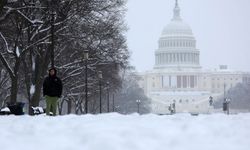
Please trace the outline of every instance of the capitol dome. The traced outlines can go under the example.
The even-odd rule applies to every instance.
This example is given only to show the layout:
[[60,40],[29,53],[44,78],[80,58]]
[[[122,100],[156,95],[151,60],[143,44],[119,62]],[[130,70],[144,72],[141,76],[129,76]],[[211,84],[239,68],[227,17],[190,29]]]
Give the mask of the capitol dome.
[[178,1],[176,0],[173,17],[171,21],[163,30],[158,42],[158,48],[155,53],[155,69],[170,69],[168,68],[175,69],[199,69],[201,68],[199,64],[199,50],[196,49],[196,41],[191,29],[190,26],[183,21],[180,16],[180,9],[178,3]]
[[184,22],[183,21],[180,16],[180,9],[178,3],[178,1],[176,0],[176,2],[175,7],[173,11],[174,11],[174,15],[172,20],[171,21],[164,29],[161,36],[163,37],[168,36],[189,36],[193,37],[192,31],[189,25]]
[[161,37],[174,36],[193,36],[192,30],[191,29],[189,25],[185,23],[181,20],[172,20],[164,29],[162,32],[162,33]]

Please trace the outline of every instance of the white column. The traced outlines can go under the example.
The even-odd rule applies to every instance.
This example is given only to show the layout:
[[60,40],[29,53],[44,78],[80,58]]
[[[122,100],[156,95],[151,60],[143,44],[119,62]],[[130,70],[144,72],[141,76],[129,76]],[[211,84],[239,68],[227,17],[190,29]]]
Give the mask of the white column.
[[169,58],[170,60],[169,54],[168,52],[167,57],[167,63],[169,63]]
[[170,56],[171,58],[171,63],[173,63],[173,54],[172,52]]
[[165,65],[167,62],[167,54],[165,52]]
[[191,57],[190,52],[188,55],[188,60],[190,64],[191,62]]
[[196,63],[199,64],[199,54],[196,54]]
[[164,62],[164,56],[161,52],[161,64],[165,63]]
[[176,63],[178,63],[178,53],[174,54],[176,55]]
[[162,54],[162,64],[164,64],[165,63],[164,54],[163,52]]
[[194,62],[194,54],[192,54],[192,62],[194,65],[195,60]]
[[168,63],[171,63],[170,58],[171,54],[170,56],[170,52],[168,55]]
[[157,60],[158,62],[158,55],[156,53],[156,58],[155,62],[156,66],[158,64]]
[[159,65],[160,63],[160,54],[158,54],[157,57],[158,58],[157,61]]
[[196,54],[196,63],[197,65],[199,60],[198,59],[198,54]]
[[173,62],[172,60],[173,64],[175,61],[175,56],[174,55],[176,54],[172,53],[172,58]]
[[168,62],[168,53],[166,53],[166,65]]
[[182,85],[182,88],[184,88],[184,76],[181,76],[182,80],[181,78]]
[[163,54],[161,52],[161,64],[163,64]]
[[195,63],[198,64],[198,54],[196,54],[195,57]]
[[189,53],[189,61],[191,64],[192,60],[192,55],[193,54]]
[[167,57],[167,53],[165,53],[165,64],[167,64],[168,58]]
[[158,64],[160,64],[160,54],[158,54]]
[[196,54],[194,54],[194,62],[196,65]]
[[180,53],[178,53],[178,63],[182,62],[181,61]]
[[172,53],[169,54],[170,61],[171,65],[173,61],[172,54]]
[[196,62],[200,63],[199,57],[199,54],[196,55],[198,55],[197,59],[199,60]]
[[159,57],[160,55],[160,64],[162,64],[162,54],[160,53]]
[[177,61],[177,53],[175,53],[175,64]]

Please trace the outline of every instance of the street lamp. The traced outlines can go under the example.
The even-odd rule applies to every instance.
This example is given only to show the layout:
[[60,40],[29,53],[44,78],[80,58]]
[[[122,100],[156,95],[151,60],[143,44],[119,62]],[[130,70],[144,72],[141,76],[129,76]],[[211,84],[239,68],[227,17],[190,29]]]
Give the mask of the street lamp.
[[227,108],[227,115],[229,115],[229,105],[231,101],[231,99],[230,98],[226,98]]
[[102,96],[101,86],[102,72],[103,71],[98,71],[99,84],[100,96],[100,113],[102,113],[102,101],[101,94]]
[[136,100],[137,106],[137,111],[139,115],[139,106],[141,101],[140,100]]
[[209,105],[212,106],[213,104],[213,97],[211,95],[209,98]]
[[109,113],[109,96],[110,98],[109,93],[110,84],[111,83],[107,82],[107,90],[108,94],[107,99],[107,110]]
[[231,99],[229,98],[225,98],[223,102],[223,110],[225,113],[226,111],[229,116],[229,105],[231,101]]
[[51,35],[51,50],[50,48],[51,54],[51,68],[54,68],[54,22],[56,13],[54,12],[53,5],[53,0],[48,0],[50,7],[50,11],[51,19],[50,24],[51,22],[51,31],[50,29]]
[[115,108],[114,110],[115,106],[114,101],[114,94],[113,92],[113,97],[112,102],[113,100],[112,105],[113,103],[112,107],[112,111],[115,112]]
[[176,100],[173,100],[173,105],[172,103],[173,108],[173,112],[175,115],[176,111]]
[[87,115],[88,111],[88,82],[87,78],[88,74],[87,70],[88,68],[88,61],[89,55],[88,50],[85,50],[84,53],[85,67],[85,112]]
[[226,84],[224,82],[224,100],[226,96]]

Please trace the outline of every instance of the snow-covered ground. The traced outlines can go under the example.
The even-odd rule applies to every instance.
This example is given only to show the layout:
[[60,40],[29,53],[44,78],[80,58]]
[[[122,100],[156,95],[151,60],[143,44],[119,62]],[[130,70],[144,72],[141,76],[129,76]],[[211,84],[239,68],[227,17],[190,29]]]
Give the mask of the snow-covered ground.
[[72,115],[54,117],[42,116],[0,116],[0,149],[3,150],[250,150],[250,114],[227,115],[223,114],[219,114],[192,116],[189,114],[181,114],[161,116],[151,114],[147,115],[140,115],[136,114],[128,115],[123,115],[112,113],[111,114],[93,115],[84,115],[80,116]]

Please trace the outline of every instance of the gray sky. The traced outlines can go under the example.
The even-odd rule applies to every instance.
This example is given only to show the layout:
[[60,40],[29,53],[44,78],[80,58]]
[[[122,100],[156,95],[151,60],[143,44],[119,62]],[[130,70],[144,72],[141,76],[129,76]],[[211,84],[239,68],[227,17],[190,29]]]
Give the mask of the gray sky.
[[[250,71],[250,0],[179,0],[179,4],[181,9],[181,16],[184,21],[185,22],[190,25],[197,42],[197,47],[200,51],[200,63],[203,68],[208,69],[218,68],[219,64],[228,65],[229,69],[245,71]],[[127,35],[129,49],[132,53],[131,64],[139,71],[143,71],[152,69],[154,65],[154,59],[155,61],[154,53],[158,46],[158,40],[164,27],[169,23],[172,18],[175,0],[128,0],[126,20],[129,28]]]

